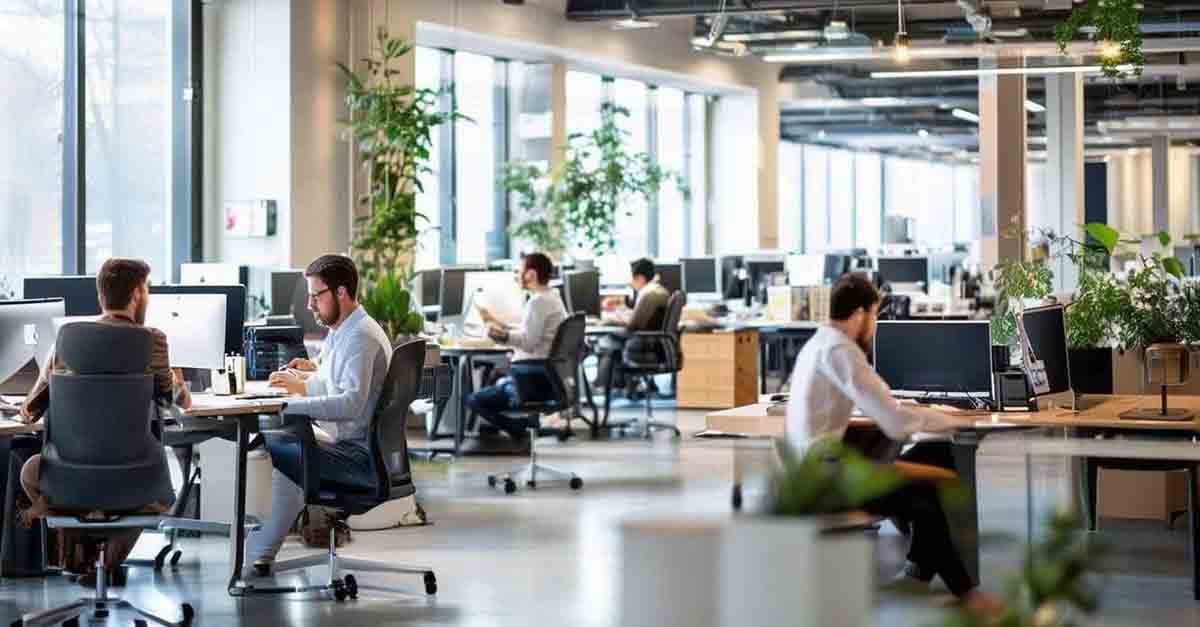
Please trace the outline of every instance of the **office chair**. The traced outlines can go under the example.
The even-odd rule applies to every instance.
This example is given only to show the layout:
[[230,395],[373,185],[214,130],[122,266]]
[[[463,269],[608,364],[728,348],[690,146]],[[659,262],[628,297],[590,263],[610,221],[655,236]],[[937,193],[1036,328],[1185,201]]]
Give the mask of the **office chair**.
[[[527,465],[501,475],[488,475],[488,485],[493,487],[502,482],[506,494],[513,494],[517,489],[514,477],[523,474],[527,476],[526,485],[531,488],[537,488],[539,475],[544,475],[556,480],[567,480],[570,488],[575,491],[583,487],[583,481],[574,473],[539,464],[537,460],[537,441],[539,435],[548,434],[557,435],[562,442],[571,429],[569,416],[577,410],[577,391],[576,380],[583,355],[586,330],[586,314],[581,312],[571,315],[558,326],[548,359],[518,361],[511,364],[510,375],[516,389],[519,408],[501,413],[504,417],[525,422],[530,433],[530,456]],[[539,422],[540,415],[569,411],[566,427],[559,429],[541,429]]]
[[50,528],[79,530],[86,542],[95,542],[98,548],[95,596],[53,609],[26,615],[14,625],[35,625],[61,622],[77,624],[81,614],[90,610],[94,619],[103,621],[111,610],[132,612],[139,617],[134,624],[145,625],[147,620],[164,625],[189,626],[196,614],[189,604],[181,604],[182,619],[173,623],[144,611],[107,593],[108,576],[105,560],[108,540],[113,533],[138,529],[157,529],[168,517],[138,514],[152,503],[170,504],[173,499],[154,394],[153,375],[147,373],[153,337],[142,328],[84,322],[64,325],[57,338],[57,353],[70,373],[51,373],[50,386],[51,409],[46,417],[39,486],[56,514],[46,520]]
[[[649,390],[652,377],[661,374],[676,374],[683,368],[683,358],[680,335],[680,321],[686,298],[684,293],[677,290],[670,295],[661,331],[642,331],[634,333],[627,342],[621,356],[623,372],[629,376],[642,379]],[[676,426],[654,421],[650,394],[645,397],[645,413],[642,421],[642,437],[649,440],[654,430],[671,430],[677,438],[682,434]],[[623,432],[629,423],[612,426]],[[608,412],[609,400],[606,396],[606,416]]]
[[328,583],[308,586],[278,587],[248,587],[244,594],[279,594],[316,591],[332,591],[337,601],[357,598],[358,584],[352,573],[339,578],[339,569],[421,575],[427,595],[437,594],[436,574],[429,568],[338,555],[336,544],[336,531],[348,529],[346,521],[350,516],[362,514],[389,500],[410,496],[415,493],[409,462],[406,435],[410,407],[418,396],[425,357],[425,341],[417,338],[394,349],[379,404],[369,423],[369,449],[376,475],[375,486],[369,489],[321,483],[315,452],[316,442],[310,421],[305,417],[291,421],[284,429],[268,431],[268,436],[294,439],[300,446],[306,504],[336,509],[335,521],[331,526],[327,553],[276,561],[271,569],[277,573],[328,564],[330,568]]

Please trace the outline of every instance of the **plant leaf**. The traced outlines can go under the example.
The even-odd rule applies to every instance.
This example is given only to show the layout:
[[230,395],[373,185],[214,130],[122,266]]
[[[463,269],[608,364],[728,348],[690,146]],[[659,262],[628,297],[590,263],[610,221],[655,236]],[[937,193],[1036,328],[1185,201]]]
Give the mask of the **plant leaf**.
[[1179,259],[1173,257],[1161,258],[1161,263],[1164,271],[1178,279],[1183,279],[1185,273],[1183,265]]
[[1167,231],[1163,230],[1156,235],[1161,246],[1166,247],[1170,246],[1172,239]]
[[1119,232],[1106,224],[1100,223],[1088,223],[1085,228],[1087,233],[1101,244],[1106,250],[1111,255],[1115,249],[1120,238]]

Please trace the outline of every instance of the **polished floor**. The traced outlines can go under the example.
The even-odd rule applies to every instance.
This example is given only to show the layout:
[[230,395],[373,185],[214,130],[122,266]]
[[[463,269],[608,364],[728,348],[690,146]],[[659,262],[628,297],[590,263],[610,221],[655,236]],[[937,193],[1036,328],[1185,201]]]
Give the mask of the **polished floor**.
[[[621,624],[620,520],[635,517],[729,517],[729,487],[735,462],[733,441],[670,440],[663,434],[651,444],[637,440],[589,441],[586,437],[562,444],[547,438],[541,447],[543,461],[577,471],[587,482],[581,493],[550,486],[509,496],[486,486],[485,475],[513,465],[512,458],[478,458],[418,465],[419,498],[435,524],[421,528],[357,534],[344,554],[431,565],[437,572],[441,590],[435,599],[424,597],[417,578],[364,574],[359,577],[363,591],[359,600],[340,604],[321,598],[232,599],[223,591],[228,565],[226,545],[219,540],[186,540],[184,559],[176,570],[157,575],[146,569],[133,569],[128,587],[116,590],[132,601],[174,619],[180,599],[189,601],[199,610],[197,625],[551,625],[604,626]],[[1182,526],[1166,532],[1161,524],[1105,521],[1099,538],[1110,547],[1098,582],[1103,585],[1104,609],[1087,625],[1200,625],[1200,604],[1191,600],[1187,537]],[[986,589],[1001,591],[1003,578],[1019,565],[1026,521],[1025,462],[1002,440],[987,441],[979,456],[982,532],[1011,536],[985,545],[982,558]],[[43,580],[11,580],[0,583],[0,618],[10,621],[26,610],[64,602],[85,591],[57,577]],[[930,599],[880,597],[876,624],[890,626],[937,624],[940,612]],[[1060,463],[1034,466],[1038,515],[1067,483]],[[877,542],[877,573],[883,579],[896,571],[902,551],[901,539],[886,527]],[[658,411],[657,419],[676,419],[687,435],[702,428],[703,413]],[[379,586],[406,588],[408,594],[375,589]],[[295,555],[304,550],[290,542],[284,552]],[[319,579],[325,569],[313,568],[311,576]],[[132,624],[114,617],[107,624]]]

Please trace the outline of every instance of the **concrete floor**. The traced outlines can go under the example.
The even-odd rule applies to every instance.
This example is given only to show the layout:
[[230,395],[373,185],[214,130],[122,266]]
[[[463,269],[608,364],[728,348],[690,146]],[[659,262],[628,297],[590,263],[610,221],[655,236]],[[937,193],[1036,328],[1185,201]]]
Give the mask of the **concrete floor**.
[[[184,559],[176,570],[157,575],[144,568],[132,569],[129,586],[116,592],[139,604],[175,619],[179,600],[196,606],[199,625],[551,625],[604,626],[619,624],[621,575],[619,520],[642,516],[728,516],[734,445],[729,441],[669,440],[663,435],[656,442],[573,440],[565,445],[546,438],[541,446],[543,461],[575,470],[587,483],[578,494],[557,486],[507,496],[486,486],[485,475],[514,465],[511,458],[477,458],[417,465],[418,497],[435,524],[422,528],[357,534],[344,554],[431,565],[437,573],[441,590],[435,599],[423,597],[416,577],[363,574],[359,578],[363,591],[360,600],[340,604],[317,598],[232,599],[223,590],[228,566],[226,544],[218,540],[185,540]],[[1191,600],[1187,537],[1182,527],[1170,533],[1157,524],[1105,521],[1099,537],[1111,547],[1101,575],[1105,608],[1087,625],[1200,625],[1200,605]],[[1001,591],[1003,577],[1019,565],[1025,522],[1025,464],[1001,442],[986,441],[979,460],[982,532],[1007,533],[1019,540],[986,544],[982,557],[985,589]],[[57,577],[52,579],[0,581],[0,617],[10,621],[28,609],[62,603],[86,591]],[[931,599],[882,597],[878,600],[878,626],[934,625],[940,616]],[[887,578],[898,569],[903,550],[901,538],[885,526],[876,547],[878,577]],[[1038,500],[1044,502],[1065,484],[1059,465],[1036,466]],[[687,434],[703,428],[702,412],[657,411],[656,419],[676,419]],[[408,595],[370,588],[381,585],[407,587]],[[304,550],[291,541],[284,554],[299,554]],[[318,580],[325,569],[313,568],[310,576]],[[106,623],[130,625],[129,619]]]

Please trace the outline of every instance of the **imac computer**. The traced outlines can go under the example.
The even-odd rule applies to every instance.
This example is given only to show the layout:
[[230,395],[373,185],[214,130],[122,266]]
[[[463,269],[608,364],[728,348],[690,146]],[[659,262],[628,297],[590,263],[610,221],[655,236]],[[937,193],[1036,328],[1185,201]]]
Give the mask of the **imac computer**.
[[203,369],[224,369],[226,350],[227,297],[223,294],[157,292],[151,294],[146,314],[146,325],[162,331],[168,338],[169,362],[173,367]]
[[224,263],[183,263],[180,267],[180,285],[236,285],[249,286],[249,266]]
[[[223,354],[243,355],[243,330],[245,318],[246,287],[239,285],[201,285],[195,286],[173,285],[150,285],[151,302],[148,308],[148,316],[158,316],[153,310],[156,302],[154,295],[203,295],[220,296],[224,298],[224,342],[220,347]],[[220,368],[223,364],[214,367]]]
[[25,395],[36,381],[40,368],[45,365],[56,337],[53,323],[54,319],[65,315],[65,305],[62,298],[39,299],[0,301],[0,394]]
[[720,258],[721,288],[722,295],[725,300],[741,299],[744,293],[745,267],[744,257],[740,255],[727,255]]
[[599,318],[601,314],[600,283],[600,274],[595,271],[569,271],[564,274],[563,283],[563,290],[566,296],[565,302],[568,312],[578,313],[583,312],[588,318]]
[[659,281],[669,294],[683,289],[682,280],[682,269],[680,263],[660,263],[656,262],[655,266]]
[[877,372],[889,385],[896,396],[939,398],[953,398],[992,399],[994,383],[990,326],[989,320],[975,321],[879,321],[874,344],[874,364]]
[[[882,284],[889,284],[894,287],[919,285],[919,291],[927,292],[930,275],[928,257],[907,256],[905,257],[880,257],[876,260],[877,266],[877,277]],[[902,289],[898,291],[909,291]]]
[[440,291],[441,269],[429,269],[416,272],[415,280],[414,293],[418,296],[417,300],[422,307],[436,307],[439,303]]
[[786,268],[789,285],[799,287],[822,285],[825,280],[824,265],[825,257],[821,255],[797,254],[792,254],[787,257]]
[[26,277],[23,283],[23,299],[33,299],[62,298],[65,302],[66,316],[86,316],[97,315],[101,313],[95,276],[46,276],[44,277]]
[[720,300],[720,291],[718,285],[718,273],[716,259],[712,257],[701,257],[697,258],[684,258],[680,260],[682,271],[682,289],[689,296],[689,300]]
[[441,270],[441,278],[439,288],[440,321],[453,321],[464,316],[464,303],[465,277],[471,270],[459,268],[446,268]]
[[1023,355],[1027,362],[1030,358],[1043,363],[1049,388],[1041,393],[1034,392],[1034,396],[1044,396],[1071,393],[1072,401],[1074,396],[1069,364],[1069,356],[1066,337],[1065,308],[1061,304],[1024,310],[1018,317],[1021,333],[1027,343],[1026,350],[1032,350],[1032,355]]

